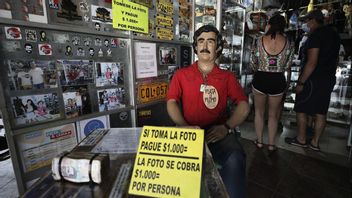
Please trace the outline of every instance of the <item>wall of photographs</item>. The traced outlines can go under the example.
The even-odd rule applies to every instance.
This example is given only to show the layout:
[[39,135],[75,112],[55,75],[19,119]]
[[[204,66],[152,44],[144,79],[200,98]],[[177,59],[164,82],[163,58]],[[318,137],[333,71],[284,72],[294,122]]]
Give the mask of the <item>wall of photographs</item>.
[[[133,0],[133,2],[148,7],[149,32],[145,34],[112,28],[113,16],[111,0],[5,0],[0,2],[0,98],[0,110],[4,120],[19,192],[21,194],[35,182],[38,178],[50,168],[51,158],[65,150],[69,150],[96,128],[143,126],[147,124],[155,124],[156,120],[162,125],[172,125],[166,113],[165,100],[169,82],[177,68],[191,64],[192,52],[190,45],[193,24],[191,0]],[[148,52],[141,49],[147,46]]]

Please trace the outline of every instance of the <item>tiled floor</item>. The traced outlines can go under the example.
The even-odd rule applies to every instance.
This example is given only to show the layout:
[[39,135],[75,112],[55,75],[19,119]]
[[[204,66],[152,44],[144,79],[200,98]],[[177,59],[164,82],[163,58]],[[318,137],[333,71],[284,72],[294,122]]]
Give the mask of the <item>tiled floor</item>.
[[[277,135],[278,151],[270,155],[266,148],[258,150],[251,141],[255,138],[254,126],[252,122],[246,122],[240,127],[242,137],[241,141],[246,152],[247,156],[247,198],[326,198],[352,198],[351,164],[348,161],[348,152],[346,148],[346,144],[348,133],[348,127],[328,125],[325,132],[322,137],[320,146],[323,152],[318,153],[307,149],[297,148],[284,143],[284,137],[295,135],[295,126],[286,122],[283,132]],[[16,182],[13,171],[11,159],[0,162],[0,197],[12,198],[13,197],[18,197]],[[264,142],[267,142],[267,134],[265,131]]]

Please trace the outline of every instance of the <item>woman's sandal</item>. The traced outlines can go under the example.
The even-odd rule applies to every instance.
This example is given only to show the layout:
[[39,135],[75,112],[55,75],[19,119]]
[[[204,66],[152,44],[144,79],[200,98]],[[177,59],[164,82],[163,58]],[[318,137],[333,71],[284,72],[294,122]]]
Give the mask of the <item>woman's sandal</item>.
[[262,149],[264,145],[263,143],[258,141],[258,139],[254,140],[253,142],[257,148],[258,149]]
[[272,145],[268,144],[268,149],[269,153],[271,153],[277,151],[277,146],[276,145]]

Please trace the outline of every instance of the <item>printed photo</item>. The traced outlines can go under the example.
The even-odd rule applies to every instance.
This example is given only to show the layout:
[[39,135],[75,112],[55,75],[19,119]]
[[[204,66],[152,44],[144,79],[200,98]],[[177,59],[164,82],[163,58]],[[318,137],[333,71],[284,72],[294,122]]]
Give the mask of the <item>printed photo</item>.
[[112,10],[108,8],[103,7],[101,6],[91,5],[91,14],[92,22],[97,22],[109,24],[112,24]]
[[94,83],[93,61],[87,60],[57,60],[57,68],[60,72],[60,79],[61,85],[80,85],[85,84]]
[[170,82],[173,76],[177,69],[177,66],[168,66],[168,81]]
[[176,62],[176,48],[172,47],[160,47],[159,50],[159,63],[160,65],[164,65],[175,64]]
[[26,41],[33,42],[37,42],[37,35],[36,30],[26,29],[25,32],[26,37]]
[[38,60],[25,61],[21,60],[8,60],[9,71],[8,76],[10,77],[9,80],[10,90],[22,90],[35,89],[50,88],[54,88],[58,86],[57,81],[57,72],[56,67],[54,61]]
[[54,120],[60,117],[58,98],[56,93],[50,93],[52,94],[33,95],[23,96],[11,97],[11,101],[13,109],[15,124],[17,125],[21,125],[39,122],[46,121]]
[[190,38],[190,32],[192,24],[192,20],[188,18],[179,18],[179,31],[180,39],[182,40],[186,40]]
[[7,18],[12,19],[12,12],[11,14],[12,6],[12,1],[10,0],[2,0],[0,3],[0,17],[3,18]]
[[120,63],[110,62],[96,62],[95,64],[96,78],[96,86],[98,87],[110,85],[114,85],[123,84],[123,73],[122,66]]
[[125,92],[124,88],[115,88],[111,89],[97,90],[99,108],[99,112],[107,111],[125,107]]
[[64,86],[63,89],[63,98],[65,106],[65,114],[67,118],[70,118],[79,116],[84,114],[88,114],[92,112],[91,104],[87,86]]

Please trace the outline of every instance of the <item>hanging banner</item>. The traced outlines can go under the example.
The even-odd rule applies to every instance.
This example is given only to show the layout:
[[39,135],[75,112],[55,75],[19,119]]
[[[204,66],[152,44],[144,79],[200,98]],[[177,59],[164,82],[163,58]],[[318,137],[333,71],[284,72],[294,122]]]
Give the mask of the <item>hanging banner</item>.
[[171,16],[161,15],[163,14],[157,14],[157,15],[156,19],[157,23],[158,26],[162,26],[170,28],[174,27],[173,26],[173,20]]
[[172,29],[163,28],[159,27],[157,27],[157,38],[163,40],[173,40],[174,36],[173,31]]
[[118,0],[114,0],[112,4],[113,18],[113,27],[119,29],[127,30],[144,33],[148,33],[148,8],[144,6],[134,3],[128,1]]
[[202,172],[202,166],[204,139],[204,131],[201,129],[192,129],[150,126],[144,126],[140,137],[140,141],[129,188],[129,194],[139,195],[151,197],[200,197],[201,178]]

